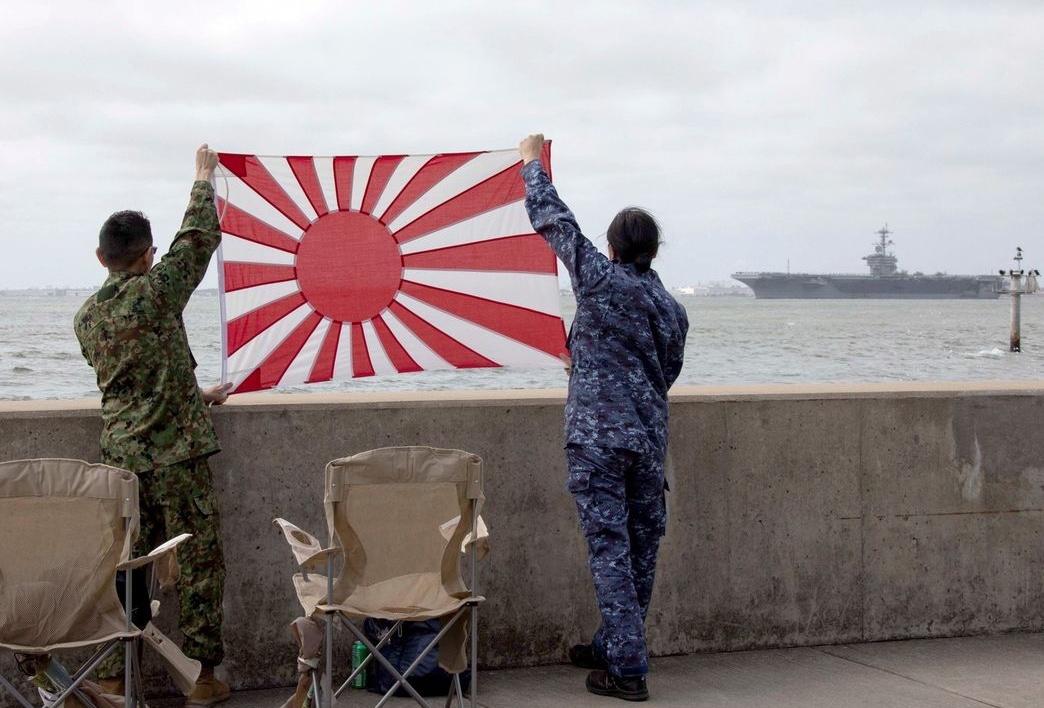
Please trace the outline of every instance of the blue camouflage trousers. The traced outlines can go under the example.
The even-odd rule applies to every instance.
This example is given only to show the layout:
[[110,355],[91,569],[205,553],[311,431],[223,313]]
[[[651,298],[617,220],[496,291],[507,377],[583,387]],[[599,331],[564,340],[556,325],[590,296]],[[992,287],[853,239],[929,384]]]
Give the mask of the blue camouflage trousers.
[[648,657],[644,632],[644,623],[652,593],[659,542],[666,529],[664,460],[622,449],[604,449],[569,445],[566,449],[568,468],[567,487],[576,502],[581,529],[588,544],[589,564],[602,621],[592,640],[593,652],[605,658],[611,673],[621,677],[645,675],[648,671]]

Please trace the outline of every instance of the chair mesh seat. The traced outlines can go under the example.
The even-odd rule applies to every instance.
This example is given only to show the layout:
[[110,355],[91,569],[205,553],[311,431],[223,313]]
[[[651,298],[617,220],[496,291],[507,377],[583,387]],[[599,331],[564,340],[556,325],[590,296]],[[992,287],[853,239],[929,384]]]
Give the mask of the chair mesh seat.
[[[136,479],[131,473],[113,468],[65,460],[52,461],[27,460],[0,464],[3,505],[0,511],[0,646],[23,652],[41,652],[92,645],[128,635],[125,616],[113,582],[116,564],[128,556],[134,539],[128,537],[124,509],[130,506],[134,516],[133,534],[137,531]],[[132,489],[135,496],[132,503],[126,500]]]

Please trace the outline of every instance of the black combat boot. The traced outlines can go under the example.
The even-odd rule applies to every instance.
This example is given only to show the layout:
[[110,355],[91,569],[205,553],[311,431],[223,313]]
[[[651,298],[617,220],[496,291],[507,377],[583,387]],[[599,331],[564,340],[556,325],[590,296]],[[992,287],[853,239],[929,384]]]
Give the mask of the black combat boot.
[[645,676],[625,677],[616,677],[607,671],[597,670],[591,672],[587,678],[586,683],[587,691],[597,695],[610,696],[630,701],[644,701],[648,699],[649,695]]

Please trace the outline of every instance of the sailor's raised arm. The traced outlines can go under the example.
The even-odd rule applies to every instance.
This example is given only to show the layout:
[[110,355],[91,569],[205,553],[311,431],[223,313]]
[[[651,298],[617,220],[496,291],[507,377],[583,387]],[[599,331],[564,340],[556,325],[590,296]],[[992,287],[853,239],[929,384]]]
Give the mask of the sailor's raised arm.
[[523,139],[518,146],[524,164],[521,171],[526,190],[525,208],[533,228],[550,246],[570,274],[574,291],[578,296],[597,288],[611,269],[609,259],[582,233],[574,215],[567,205],[562,201],[539,160],[545,143],[543,134],[533,134]]

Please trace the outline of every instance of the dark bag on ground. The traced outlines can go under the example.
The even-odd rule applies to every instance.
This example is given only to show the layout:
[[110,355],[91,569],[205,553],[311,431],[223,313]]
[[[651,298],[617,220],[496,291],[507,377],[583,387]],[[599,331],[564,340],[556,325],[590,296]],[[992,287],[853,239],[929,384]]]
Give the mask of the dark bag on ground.
[[[383,655],[401,674],[409,667],[440,631],[440,622],[437,618],[425,621],[404,622],[388,642],[380,649]],[[445,696],[449,694],[452,684],[453,675],[438,666],[438,648],[436,647],[422,661],[406,679],[421,696]],[[367,685],[371,691],[384,695],[394,684],[396,679],[383,667],[373,659],[368,666]],[[364,630],[368,638],[376,645],[394,626],[394,621],[369,618],[364,621]],[[470,672],[462,672],[460,676],[462,690],[466,692],[470,684]],[[393,695],[399,697],[409,696],[408,692],[401,685]]]

